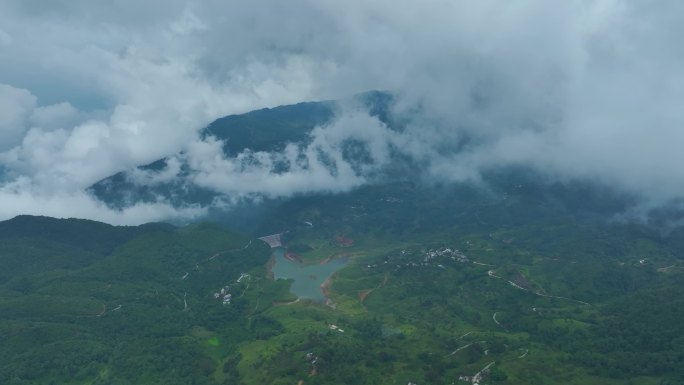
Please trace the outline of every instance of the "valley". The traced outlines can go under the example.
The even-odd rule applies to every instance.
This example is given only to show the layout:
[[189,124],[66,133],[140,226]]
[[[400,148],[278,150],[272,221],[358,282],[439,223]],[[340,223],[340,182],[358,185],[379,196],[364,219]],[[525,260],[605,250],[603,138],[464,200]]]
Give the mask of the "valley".
[[[423,180],[412,162],[399,161],[372,182],[346,192],[299,194],[288,197],[264,197],[209,212],[206,222],[114,227],[93,221],[22,216],[0,223],[0,338],[0,384],[46,384],[103,385],[113,384],[289,385],[362,384],[374,385],[531,384],[609,384],[671,385],[684,383],[684,303],[683,273],[684,229],[666,226],[669,216],[662,216],[660,224],[621,219],[631,199],[590,184],[553,182],[529,169],[502,168],[482,173],[482,180],[445,183]],[[306,141],[315,126],[333,117],[333,101],[280,107],[217,120],[203,132],[223,140],[226,157],[255,149],[279,151],[288,139]],[[183,177],[144,187],[127,173],[119,173],[92,186],[91,193],[113,208],[160,198],[181,204],[213,204],[220,194],[186,186]],[[393,125],[385,113],[392,96],[381,92],[358,95],[356,100]],[[136,169],[135,173],[163,173],[168,165],[164,159]],[[349,143],[348,161],[356,160],[353,143]],[[272,135],[263,131],[277,126]]]
[[684,108],[684,46],[675,38],[682,35],[683,1],[530,1],[472,0],[444,1],[62,1],[0,0],[0,259],[0,385],[684,385]]
[[[504,231],[506,236],[454,227],[442,232],[387,233],[381,228],[370,231],[362,226],[375,222],[366,216],[344,216],[331,209],[318,211],[336,213],[329,219],[319,215],[313,227],[303,222],[284,229],[280,248],[209,224],[178,228],[142,229],[107,252],[76,243],[68,246],[40,231],[1,241],[0,256],[4,269],[12,269],[11,260],[23,261],[13,278],[1,282],[0,331],[7,343],[1,347],[3,384],[47,384],[69,378],[73,384],[163,383],[232,384],[328,384],[351,383],[382,384],[554,384],[623,384],[628,364],[636,384],[662,384],[665,377],[677,378],[680,323],[669,320],[679,312],[667,302],[680,294],[681,271],[667,267],[677,264],[676,251],[647,233],[626,239],[622,225],[584,224],[584,231],[544,225],[544,232],[552,239],[556,233],[596,243],[591,237],[598,231],[609,249],[628,241],[625,254],[599,260],[596,247],[585,253],[577,248],[541,247],[524,242],[527,231],[539,235],[541,227]],[[672,364],[660,363],[659,369],[646,367],[661,362],[641,355],[628,356],[630,339],[649,334],[657,357],[674,354]],[[647,325],[627,337],[620,325],[642,315],[643,309],[649,310],[662,326]],[[25,270],[26,263],[48,257],[55,262],[60,254],[64,263],[41,270]],[[64,229],[84,225],[63,220],[23,218],[4,225],[45,221]],[[301,207],[296,215],[310,218],[312,207]],[[80,265],[71,262],[78,253],[85,254]],[[650,264],[638,262],[648,249]],[[68,352],[54,357],[54,351],[69,346]],[[625,312],[623,302],[628,300],[631,311]],[[48,255],[40,257],[41,244]],[[335,206],[336,197],[324,204]],[[292,209],[283,210],[291,220]]]

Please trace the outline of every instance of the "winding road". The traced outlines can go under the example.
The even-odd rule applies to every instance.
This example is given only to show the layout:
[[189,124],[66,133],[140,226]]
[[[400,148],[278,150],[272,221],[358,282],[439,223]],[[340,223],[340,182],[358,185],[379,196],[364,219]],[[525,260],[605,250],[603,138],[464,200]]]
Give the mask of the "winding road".
[[559,296],[555,296],[541,293],[537,291],[532,291],[521,286],[515,283],[500,276],[496,275],[494,270],[490,270],[486,273],[491,277],[501,279],[509,283],[509,284],[517,289],[532,293],[539,296],[550,298],[554,298],[566,300],[576,302],[584,305],[591,306],[591,304],[587,302],[571,298]]

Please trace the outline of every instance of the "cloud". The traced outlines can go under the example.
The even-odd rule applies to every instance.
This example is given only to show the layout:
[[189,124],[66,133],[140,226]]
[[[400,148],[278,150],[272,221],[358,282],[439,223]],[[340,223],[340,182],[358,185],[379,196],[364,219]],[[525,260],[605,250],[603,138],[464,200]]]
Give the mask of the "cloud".
[[62,218],[69,218],[73,217],[97,220],[119,225],[124,225],[134,223],[145,223],[159,221],[175,221],[182,222],[200,218],[206,214],[207,210],[197,206],[175,207],[163,202],[135,204],[122,210],[112,210],[83,191],[76,191],[68,192],[59,190],[48,193],[35,190],[31,182],[26,178],[20,178],[14,182],[0,186],[0,201],[12,203],[0,205],[0,216],[4,218],[11,218],[19,214],[38,215],[43,215]]
[[[210,74],[203,67],[204,49],[200,43],[206,27],[185,2],[170,2],[161,10],[150,2],[142,4],[120,1],[101,7],[94,7],[88,3],[55,2],[48,5],[31,2],[8,1],[0,5],[4,44],[9,59],[0,63],[0,81],[11,85],[3,85],[1,98],[13,101],[2,105],[0,154],[6,187],[20,179],[29,181],[14,186],[24,186],[25,190],[7,189],[3,201],[5,217],[19,212],[27,194],[46,204],[42,193],[72,201],[75,196],[91,204],[82,191],[102,178],[180,151],[196,138],[196,131],[215,118],[231,113],[245,112],[258,107],[278,105],[308,98],[313,84],[310,74],[326,70],[326,64],[313,62],[304,56],[295,54],[279,57],[276,63],[255,58],[227,65],[223,74]],[[102,213],[103,220],[119,214]],[[139,223],[139,218],[130,215],[130,223]]]
[[11,147],[20,141],[24,134],[27,122],[30,115],[36,104],[36,98],[29,92],[25,90],[12,87],[4,84],[0,84],[0,150],[5,150]]
[[[343,192],[366,183],[373,172],[386,166],[390,160],[389,147],[390,130],[382,123],[363,112],[353,111],[341,115],[331,124],[315,128],[311,133],[306,144],[289,143],[281,152],[255,152],[247,150],[230,159],[223,154],[222,143],[211,139],[193,144],[182,157],[189,165],[191,183],[233,197],[256,196],[277,197],[316,192]],[[367,158],[364,162],[359,162],[359,156],[345,156],[345,149],[349,149],[352,140],[363,145],[362,151]]]
[[74,127],[75,125],[84,118],[79,116],[81,113],[68,102],[63,102],[47,106],[39,107],[34,109],[29,121],[29,125],[32,127],[40,127],[44,129],[51,130],[62,128]]
[[[675,39],[684,32],[678,17],[684,9],[679,1],[595,1],[491,0],[465,1],[423,0],[350,2],[338,0],[249,1],[164,2],[121,0],[107,2],[10,0],[0,3],[0,47],[4,53],[0,68],[0,153],[3,173],[1,212],[6,218],[30,196],[49,213],[50,202],[77,197],[97,208],[82,191],[104,177],[182,151],[181,159],[192,167],[187,182],[225,194],[276,196],[321,191],[344,191],[370,181],[397,151],[424,166],[426,175],[449,180],[476,179],[482,170],[516,163],[535,168],[554,178],[591,180],[634,194],[653,204],[684,198],[684,179],[681,174],[684,113],[679,105],[684,98],[684,48]],[[196,131],[222,115],[305,100],[338,98],[369,89],[387,89],[397,94],[392,113],[406,123],[401,131],[392,131],[373,118],[348,108],[330,125],[315,129],[307,145],[290,144],[283,153],[244,153],[232,160],[224,157],[217,142],[199,140]],[[172,167],[164,175],[130,174],[140,183],[158,183],[179,173]],[[344,149],[354,141],[364,162],[352,162]],[[88,215],[108,220],[127,217],[93,208]],[[171,213],[161,206],[149,206],[160,218]],[[132,224],[144,217],[130,215]]]

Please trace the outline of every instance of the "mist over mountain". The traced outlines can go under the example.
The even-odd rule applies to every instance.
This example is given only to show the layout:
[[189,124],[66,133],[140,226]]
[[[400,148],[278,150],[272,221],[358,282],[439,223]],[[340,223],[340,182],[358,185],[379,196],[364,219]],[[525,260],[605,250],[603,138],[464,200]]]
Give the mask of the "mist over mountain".
[[[407,128],[419,115],[419,111],[401,115],[395,112],[397,97],[387,92],[367,92],[346,100],[304,103],[254,111],[246,114],[229,116],[216,120],[200,132],[201,139],[184,151],[102,180],[88,189],[91,193],[111,208],[120,210],[141,204],[169,203],[176,207],[195,207],[203,209],[206,217],[226,223],[259,223],[265,215],[292,198],[324,197],[330,194],[351,193],[350,197],[364,195],[363,186],[377,186],[407,184],[424,191],[410,199],[426,199],[431,194],[440,195],[453,187],[474,189],[484,196],[496,200],[513,193],[536,201],[540,205],[560,205],[570,212],[601,215],[606,220],[632,220],[645,221],[666,229],[678,224],[680,215],[676,207],[658,205],[644,208],[644,198],[630,191],[589,178],[559,178],[527,163],[495,163],[458,173],[454,167],[446,171],[437,163],[447,157],[459,157],[484,143],[474,135],[463,134],[457,144],[446,141],[423,153],[414,150]],[[463,206],[473,202],[456,194],[451,199],[464,199]],[[517,190],[511,186],[526,186]]]
[[[212,208],[241,201],[313,193],[345,192],[378,180],[401,158],[428,183],[450,181],[480,181],[489,170],[524,167],[548,180],[562,183],[589,182],[629,196],[637,203],[634,215],[680,207],[684,191],[681,175],[682,111],[682,47],[673,39],[683,31],[675,15],[683,11],[680,2],[603,2],[569,1],[559,5],[537,0],[515,5],[497,0],[458,2],[406,2],[401,8],[389,1],[358,4],[336,1],[321,3],[300,0],[283,5],[278,2],[168,2],[162,11],[152,3],[120,0],[102,8],[87,2],[43,3],[11,0],[0,5],[0,44],[7,60],[0,62],[0,164],[0,217],[9,218],[22,213],[97,219],[113,223],[138,223],[157,220],[189,220],[204,217]],[[382,117],[355,102],[337,104],[329,118],[312,111],[306,119],[307,135],[281,138],[280,147],[229,153],[225,147],[246,145],[202,129],[218,118],[264,108],[318,100],[348,101],[350,95],[371,90],[386,90],[392,95]],[[122,172],[147,194],[143,200],[118,197],[119,202],[101,201],[86,191],[91,185]],[[264,121],[251,132],[290,131]],[[163,172],[135,168],[166,158]],[[158,194],[158,187],[176,177],[173,194]],[[389,173],[403,174],[405,164]],[[204,196],[184,202],[181,196]],[[242,139],[266,140],[248,135]]]
[[684,385],[684,98],[684,3],[680,0],[400,0],[345,1],[149,0],[0,0],[0,384],[16,385],[264,385],[556,385]]

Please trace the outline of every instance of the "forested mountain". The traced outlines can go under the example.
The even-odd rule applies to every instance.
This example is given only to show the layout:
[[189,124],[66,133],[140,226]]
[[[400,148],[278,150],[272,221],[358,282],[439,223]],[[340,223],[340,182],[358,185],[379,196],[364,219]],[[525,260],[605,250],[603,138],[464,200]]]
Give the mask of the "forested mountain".
[[[228,227],[204,222],[182,227],[156,223],[122,228],[88,220],[22,216],[0,223],[0,383],[5,384],[455,384],[684,384],[684,307],[679,305],[684,295],[684,232],[667,212],[651,224],[626,216],[635,199],[589,182],[558,182],[526,168],[509,167],[486,171],[479,182],[425,181],[408,172],[400,178],[384,178],[342,193],[312,193],[252,201],[212,217]],[[221,138],[225,157],[247,149],[279,152],[286,142],[303,141],[314,127],[329,122],[338,106],[334,101],[287,106],[219,119],[201,133]],[[149,186],[132,183],[125,172],[94,185],[91,191],[114,208],[162,196],[175,203],[207,203],[216,198],[217,192],[191,188],[176,180]],[[375,92],[357,97],[370,112],[399,131],[400,126],[385,115],[390,95]],[[163,170],[166,160],[160,160],[140,170]]]
[[[258,110],[239,115],[231,115],[218,119],[200,131],[199,136],[205,140],[209,138],[221,141],[224,155],[230,158],[244,151],[252,151],[279,152],[289,143],[304,145],[309,139],[309,135],[315,127],[329,124],[334,118],[341,105],[350,104],[384,121],[388,121],[388,109],[392,99],[391,94],[380,92],[369,92],[354,96],[348,100],[334,101],[308,102]],[[199,187],[182,179],[189,173],[188,164],[182,163],[177,178],[162,183],[148,184],[134,183],[130,171],[117,173],[91,186],[90,191],[99,199],[110,206],[119,208],[129,206],[139,202],[153,202],[163,198],[177,205],[200,204],[209,205],[220,194],[210,189]],[[168,159],[160,159],[147,165],[141,165],[138,169],[144,171],[162,171],[168,166]],[[255,210],[255,206],[248,209]]]
[[[678,384],[684,380],[683,308],[677,302],[684,297],[681,230],[666,233],[642,224],[606,220],[606,213],[592,208],[619,205],[620,199],[599,195],[594,199],[569,199],[592,194],[576,186],[549,185],[542,188],[493,176],[499,187],[485,191],[466,184],[427,188],[407,182],[366,187],[347,194],[297,198],[280,203],[257,225],[257,235],[279,233],[291,260],[275,258],[265,243],[206,223],[180,228],[155,223],[136,227],[117,227],[91,221],[24,216],[0,223],[0,337],[0,382],[11,384],[266,384],[406,384],[449,384],[463,380],[494,384]],[[299,281],[324,278],[305,270],[333,260],[343,267],[326,280],[323,290],[327,303],[299,298],[287,288]],[[285,279],[273,279],[284,265],[303,271]],[[221,291],[232,294],[227,304]]]
[[269,257],[268,248],[263,244],[213,225],[201,224],[179,229],[157,224],[134,227],[117,227],[91,221],[24,216],[0,223],[2,234],[0,241],[0,334],[3,342],[0,346],[0,384],[55,383],[153,383],[165,384],[209,383],[201,379],[216,366],[204,343],[206,336],[228,336],[220,351],[237,355],[237,341],[250,338],[244,318],[248,301],[236,295],[233,306],[224,306],[212,296],[213,292],[229,286],[235,290],[247,284],[235,282],[243,272],[262,271]]

